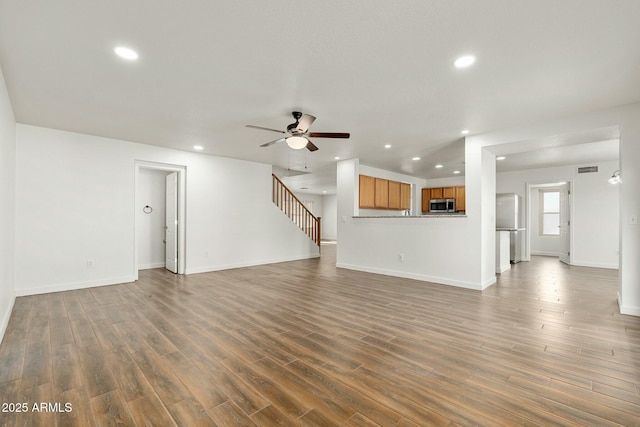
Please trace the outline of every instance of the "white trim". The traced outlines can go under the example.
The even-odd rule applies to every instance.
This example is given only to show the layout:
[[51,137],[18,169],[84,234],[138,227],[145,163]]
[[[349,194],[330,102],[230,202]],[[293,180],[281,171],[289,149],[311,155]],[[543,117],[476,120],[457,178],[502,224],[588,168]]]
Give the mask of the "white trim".
[[0,344],[2,343],[6,330],[8,326],[16,298],[17,297],[13,296],[8,307],[6,312],[5,312],[3,317],[2,322],[0,325]]
[[499,274],[501,274],[507,271],[511,270],[511,266],[510,264],[505,266],[504,265],[501,269],[497,269],[496,273]]
[[165,262],[157,262],[155,263],[143,264],[138,267],[139,270],[143,270],[161,268],[165,268]]
[[22,288],[16,291],[17,296],[26,296],[73,290],[112,285],[134,282],[136,279],[132,276],[126,276],[122,277],[103,279],[96,281],[87,281],[53,284],[40,287],[26,288]]
[[560,255],[560,253],[554,252],[536,251],[532,251],[531,254],[533,256],[540,256],[559,257]]
[[589,263],[590,262],[585,263],[573,260],[572,261],[571,265],[573,266],[588,267],[594,268],[613,269],[619,269],[619,268],[618,264],[609,264]]
[[138,216],[136,208],[139,204],[138,200],[139,198],[138,189],[139,173],[140,169],[147,169],[160,170],[178,173],[178,216],[179,220],[178,229],[178,274],[186,274],[186,195],[186,179],[187,167],[182,165],[176,165],[153,162],[141,160],[134,160],[135,173],[134,184],[134,251],[133,270],[134,280],[138,280],[138,270],[141,269],[139,265]]
[[412,279],[431,283],[458,287],[468,289],[481,291],[496,283],[496,275],[490,278],[481,284],[448,279],[446,278],[431,276],[420,274],[410,273],[403,271],[392,270],[375,268],[364,266],[340,263],[337,263],[336,267],[382,275],[396,277]]
[[285,262],[295,261],[303,259],[320,258],[320,253],[309,253],[301,256],[281,258],[282,259],[269,259],[257,261],[227,264],[207,266],[190,269],[185,273],[186,275],[211,272],[239,268],[278,263]]
[[640,316],[640,307],[634,307],[626,306],[621,303],[621,296],[619,292],[617,294],[617,300],[619,308],[621,314],[636,316]]

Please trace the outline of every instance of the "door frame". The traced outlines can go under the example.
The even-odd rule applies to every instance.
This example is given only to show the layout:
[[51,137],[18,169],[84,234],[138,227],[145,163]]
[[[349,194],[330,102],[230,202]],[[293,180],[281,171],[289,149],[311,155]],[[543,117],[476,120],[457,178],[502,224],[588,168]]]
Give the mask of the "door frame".
[[[573,184],[571,180],[567,180],[565,181],[548,182],[543,181],[535,182],[534,183],[528,182],[525,183],[526,190],[525,195],[526,199],[525,220],[526,224],[525,241],[525,250],[522,259],[524,261],[531,261],[531,225],[533,220],[537,220],[537,211],[535,214],[531,212],[531,190],[538,188],[559,187],[564,184],[569,184],[569,191],[573,191]],[[573,198],[571,194],[569,197],[569,253],[573,253],[573,216],[574,212],[573,205]],[[569,255],[569,265],[571,265],[571,255]]]
[[134,221],[135,225],[134,230],[134,246],[133,275],[136,281],[139,277],[138,269],[139,255],[139,242],[138,235],[140,214],[137,211],[140,204],[141,197],[138,190],[139,174],[141,169],[148,169],[165,171],[178,173],[178,274],[185,274],[186,268],[186,166],[153,162],[149,161],[135,160],[134,165],[134,216]]

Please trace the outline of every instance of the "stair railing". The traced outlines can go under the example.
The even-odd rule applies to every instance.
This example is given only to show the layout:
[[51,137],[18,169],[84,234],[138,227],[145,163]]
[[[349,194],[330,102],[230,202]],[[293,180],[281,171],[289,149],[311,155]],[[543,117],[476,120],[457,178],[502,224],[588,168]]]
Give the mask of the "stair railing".
[[273,191],[272,198],[275,205],[286,215],[312,240],[319,246],[321,241],[321,218],[314,216],[311,212],[275,174],[272,174],[273,182]]

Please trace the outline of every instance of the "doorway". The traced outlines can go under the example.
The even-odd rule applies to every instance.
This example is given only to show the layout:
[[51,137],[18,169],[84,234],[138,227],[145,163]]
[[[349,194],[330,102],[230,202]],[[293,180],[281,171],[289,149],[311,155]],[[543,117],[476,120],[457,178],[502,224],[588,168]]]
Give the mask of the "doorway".
[[556,257],[562,262],[571,265],[571,182],[562,182],[535,184],[527,184],[527,223],[525,256],[529,260],[532,255],[536,255]]
[[186,168],[182,166],[140,161],[135,162],[135,239],[134,276],[137,280],[139,270],[151,268],[165,268],[174,273],[185,274],[185,196]]

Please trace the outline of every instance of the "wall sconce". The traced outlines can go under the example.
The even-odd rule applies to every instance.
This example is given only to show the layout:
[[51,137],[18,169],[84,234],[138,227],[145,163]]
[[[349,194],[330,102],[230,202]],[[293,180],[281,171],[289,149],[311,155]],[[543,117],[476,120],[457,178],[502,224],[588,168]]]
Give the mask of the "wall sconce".
[[612,184],[617,184],[621,182],[620,170],[616,170],[608,180],[609,183]]

